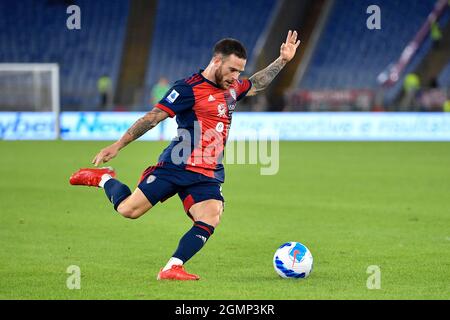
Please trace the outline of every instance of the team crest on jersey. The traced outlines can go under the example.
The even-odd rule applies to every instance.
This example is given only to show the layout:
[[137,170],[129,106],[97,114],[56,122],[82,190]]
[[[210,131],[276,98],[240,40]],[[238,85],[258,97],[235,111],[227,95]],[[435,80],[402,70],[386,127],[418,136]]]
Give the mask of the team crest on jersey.
[[236,100],[236,93],[235,89],[230,89],[230,93],[234,100]]
[[218,116],[221,117],[225,117],[227,116],[226,112],[226,108],[224,104],[220,103],[220,105],[219,103],[217,107],[218,109]]

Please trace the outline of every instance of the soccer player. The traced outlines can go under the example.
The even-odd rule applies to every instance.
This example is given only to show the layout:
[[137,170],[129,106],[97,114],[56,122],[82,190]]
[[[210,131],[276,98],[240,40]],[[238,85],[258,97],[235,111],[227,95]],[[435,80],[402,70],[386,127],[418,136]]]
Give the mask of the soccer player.
[[158,274],[157,280],[199,280],[198,276],[185,271],[183,265],[201,249],[212,234],[219,223],[223,208],[224,199],[221,192],[221,185],[224,181],[224,169],[222,163],[223,152],[231,123],[232,114],[238,101],[245,96],[252,96],[265,89],[288,62],[293,58],[300,43],[297,39],[297,32],[289,30],[286,40],[280,47],[280,56],[266,68],[256,73],[247,80],[239,80],[239,75],[244,71],[247,57],[245,48],[239,41],[227,38],[216,43],[209,65],[203,70],[185,79],[177,81],[154,108],[135,122],[118,141],[100,151],[91,162],[96,166],[109,161],[117,155],[120,150],[168,117],[176,117],[178,128],[178,135],[162,153],[157,164],[149,167],[144,171],[137,187],[133,192],[124,184],[115,178],[115,171],[110,168],[84,168],[74,173],[70,178],[70,184],[102,187],[118,213],[127,218],[137,219],[158,203],[163,201],[176,194],[181,198],[187,215],[193,220],[193,227],[180,239],[178,247],[166,265]]

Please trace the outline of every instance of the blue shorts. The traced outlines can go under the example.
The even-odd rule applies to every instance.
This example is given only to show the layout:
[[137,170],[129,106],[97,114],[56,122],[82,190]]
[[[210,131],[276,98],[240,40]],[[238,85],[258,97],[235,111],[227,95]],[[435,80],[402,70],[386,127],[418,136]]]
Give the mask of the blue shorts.
[[143,173],[139,182],[138,187],[144,194],[154,207],[158,202],[162,202],[176,194],[178,194],[183,203],[186,213],[190,216],[189,210],[193,204],[203,201],[213,199],[225,202],[221,190],[221,183],[217,180],[199,173],[190,171],[168,164],[158,164],[158,165],[147,168]]

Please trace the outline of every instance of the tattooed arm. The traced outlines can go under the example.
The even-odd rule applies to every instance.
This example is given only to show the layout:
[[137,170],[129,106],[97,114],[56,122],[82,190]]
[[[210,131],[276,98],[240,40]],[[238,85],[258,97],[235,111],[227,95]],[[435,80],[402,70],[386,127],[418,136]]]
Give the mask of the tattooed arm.
[[160,122],[168,117],[170,115],[168,113],[155,107],[152,110],[136,121],[118,141],[111,145],[103,149],[96,155],[92,161],[92,163],[96,166],[102,163],[106,163],[117,155],[119,151],[133,141],[140,137],[148,131],[156,126]]
[[140,137],[148,131],[155,127],[158,123],[167,118],[169,115],[168,113],[156,107],[153,108],[153,109],[135,122],[127,131],[117,143],[120,149],[121,149],[133,141]]
[[254,95],[263,90],[268,86],[287,63],[293,58],[300,43],[300,40],[297,40],[297,31],[291,32],[293,31],[289,30],[286,40],[286,42],[281,45],[280,50],[280,56],[266,68],[256,73],[248,79],[252,82],[252,87],[247,95],[250,96]]
[[279,57],[266,68],[256,73],[248,79],[252,82],[252,87],[248,93],[247,96],[255,95],[259,92],[264,90],[273,80],[286,64],[287,62],[283,61],[281,57]]

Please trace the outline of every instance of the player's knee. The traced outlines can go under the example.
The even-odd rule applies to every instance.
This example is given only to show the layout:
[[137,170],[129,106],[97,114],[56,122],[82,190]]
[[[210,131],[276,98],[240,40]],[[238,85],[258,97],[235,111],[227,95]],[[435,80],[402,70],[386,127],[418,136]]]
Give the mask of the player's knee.
[[190,208],[190,213],[195,221],[201,221],[215,227],[219,224],[221,215],[223,210],[223,204],[221,201],[213,200],[202,202],[195,204]]
[[117,208],[117,210],[122,216],[126,218],[130,218],[133,217],[133,212],[132,208],[128,207],[124,205],[120,204]]
[[217,203],[210,205],[208,212],[208,216],[211,226],[212,224],[215,228],[220,222],[221,217],[223,210],[223,206],[222,202],[218,202],[220,203]]
[[219,202],[221,203],[218,205],[218,211],[217,213],[219,221],[220,221],[221,217],[223,213],[223,202]]
[[136,219],[140,217],[144,212],[142,212],[142,209],[133,207],[131,206],[127,206],[126,204],[122,204],[118,206],[117,210],[123,217],[131,219]]

